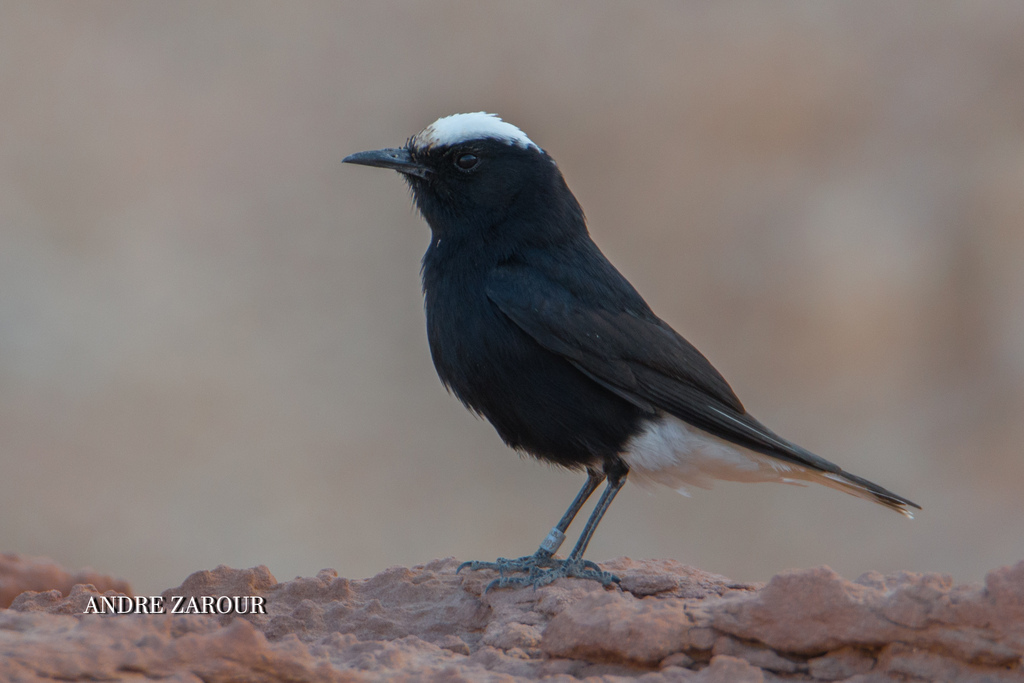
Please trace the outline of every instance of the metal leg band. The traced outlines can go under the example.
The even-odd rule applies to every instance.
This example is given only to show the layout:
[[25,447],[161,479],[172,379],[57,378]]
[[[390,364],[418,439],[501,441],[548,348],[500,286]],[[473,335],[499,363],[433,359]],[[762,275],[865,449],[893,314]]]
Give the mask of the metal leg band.
[[541,549],[553,555],[555,554],[565,540],[565,534],[556,527],[555,526],[549,533],[540,546]]

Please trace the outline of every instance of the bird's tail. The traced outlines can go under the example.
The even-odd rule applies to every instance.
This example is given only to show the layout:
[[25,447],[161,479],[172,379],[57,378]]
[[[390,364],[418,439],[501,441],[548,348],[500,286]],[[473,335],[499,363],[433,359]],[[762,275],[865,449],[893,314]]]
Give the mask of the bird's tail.
[[811,480],[845,493],[883,505],[913,519],[913,509],[922,509],[919,505],[871,481],[844,471],[837,465],[801,447],[778,436],[749,416],[744,416],[759,436],[774,448],[760,452],[801,466],[803,473],[795,472],[790,476],[796,479]]
[[816,472],[820,483],[843,492],[881,504],[902,514],[909,518],[914,519],[913,509],[921,509],[919,505],[868,480],[843,471],[835,473],[829,472]]

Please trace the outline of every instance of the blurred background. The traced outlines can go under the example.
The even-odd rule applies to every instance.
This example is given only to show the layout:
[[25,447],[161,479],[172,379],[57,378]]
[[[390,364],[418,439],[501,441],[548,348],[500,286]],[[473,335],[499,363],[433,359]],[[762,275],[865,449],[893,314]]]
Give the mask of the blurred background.
[[281,580],[331,567],[352,579],[444,556],[484,560],[532,553],[581,485],[583,477],[520,458],[446,392],[435,376],[426,344],[418,268],[429,235],[397,173],[341,165],[348,153],[398,144],[443,114],[483,110],[500,113],[552,154],[584,207],[596,242],[661,315],[716,363],[751,412],[782,435],[923,505],[916,521],[828,489],[724,483],[690,497],[626,487],[595,536],[588,557],[672,558],[740,580],[763,580],[783,569],[827,564],[851,579],[868,570],[938,571],[969,582],[1024,555],[1024,2],[580,2],[0,3],[0,551],[34,554],[123,576],[140,592],[158,592],[203,567],[267,565]]

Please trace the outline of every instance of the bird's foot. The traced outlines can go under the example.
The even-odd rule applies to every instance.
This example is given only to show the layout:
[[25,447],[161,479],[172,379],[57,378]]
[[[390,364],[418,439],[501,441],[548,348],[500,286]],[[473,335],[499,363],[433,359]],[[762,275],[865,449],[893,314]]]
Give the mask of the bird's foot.
[[524,572],[532,575],[541,569],[557,566],[564,561],[553,558],[550,553],[539,549],[535,554],[518,558],[519,559],[498,558],[495,562],[473,561],[464,562],[456,569],[457,574],[467,567],[472,571],[487,569],[498,571],[499,575],[503,578],[510,572]]
[[551,583],[560,578],[578,578],[594,580],[606,587],[620,581],[619,577],[609,572],[601,570],[597,564],[589,561],[578,559],[569,559],[565,560],[553,560],[554,566],[548,569],[536,568],[526,576],[516,577],[502,576],[490,582],[486,588],[485,592],[493,588],[502,588],[520,586],[531,586],[535,589]]
[[[539,551],[535,554],[513,560],[501,558],[494,562],[465,562],[457,569],[457,573],[468,566],[471,570],[484,569],[491,569],[499,571],[499,578],[493,580],[486,587],[484,592],[497,588],[521,586],[531,586],[535,588],[547,585],[560,578],[579,578],[595,580],[606,586],[620,581],[619,577],[600,568],[595,562],[579,559],[556,559]],[[505,572],[524,572],[527,576],[507,576]]]

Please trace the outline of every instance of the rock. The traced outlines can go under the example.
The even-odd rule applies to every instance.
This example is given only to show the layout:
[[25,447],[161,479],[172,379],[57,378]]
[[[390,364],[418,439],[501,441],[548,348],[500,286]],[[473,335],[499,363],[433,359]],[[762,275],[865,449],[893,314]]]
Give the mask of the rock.
[[1014,567],[997,569],[988,575],[985,586],[954,586],[948,576],[902,573],[886,577],[872,574],[850,583],[827,568],[786,572],[772,578],[760,592],[725,596],[715,610],[713,625],[718,630],[748,640],[758,641],[778,651],[804,655],[818,655],[850,645],[862,648],[881,648],[892,642],[904,643],[966,661],[998,667],[1019,665],[1024,642],[1024,561]]
[[[90,601],[131,595],[126,584],[78,585],[72,589],[22,593],[0,616],[0,680],[60,679],[65,680],[168,679],[178,681],[374,681],[383,679],[464,681],[571,680],[731,683],[789,680],[876,683],[888,681],[1024,681],[1024,562],[990,572],[984,585],[955,585],[948,577],[931,574],[868,574],[849,582],[825,567],[782,573],[763,585],[741,585],[672,561],[615,560],[604,565],[622,577],[622,585],[605,588],[591,581],[564,579],[538,589],[484,591],[494,572],[455,572],[459,562],[447,558],[411,568],[392,568],[366,580],[348,580],[327,569],[315,576],[279,583],[265,566],[240,571],[226,567],[193,573],[179,586],[163,592],[165,604],[249,595],[264,600],[265,613],[223,614],[83,614]],[[18,566],[41,566],[43,576],[73,575],[45,561],[31,560]]]
[[869,672],[875,665],[875,658],[866,652],[852,647],[846,647],[831,652],[827,655],[809,660],[809,672],[814,679],[825,681],[839,681],[861,674]]
[[719,655],[712,658],[710,665],[697,676],[690,679],[697,683],[762,683],[765,679],[760,669],[741,659],[724,655]]
[[72,573],[49,559],[8,553],[0,554],[0,608],[9,607],[14,599],[20,594],[26,591],[43,591],[56,590],[66,597],[76,584],[91,584],[101,591],[113,590],[131,596],[131,589],[127,582],[86,569]]

